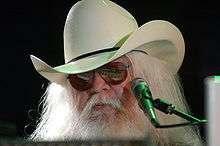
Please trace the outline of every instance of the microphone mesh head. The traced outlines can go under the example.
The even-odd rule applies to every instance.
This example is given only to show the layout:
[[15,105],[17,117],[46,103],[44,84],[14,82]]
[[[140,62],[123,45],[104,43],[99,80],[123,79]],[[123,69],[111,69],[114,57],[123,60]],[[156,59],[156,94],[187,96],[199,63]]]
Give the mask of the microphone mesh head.
[[146,87],[148,88],[148,86],[144,79],[140,78],[134,78],[136,79],[132,80],[131,85],[131,89],[134,95],[134,96],[138,97],[136,96],[140,95],[141,91],[142,93],[143,87],[147,88]]

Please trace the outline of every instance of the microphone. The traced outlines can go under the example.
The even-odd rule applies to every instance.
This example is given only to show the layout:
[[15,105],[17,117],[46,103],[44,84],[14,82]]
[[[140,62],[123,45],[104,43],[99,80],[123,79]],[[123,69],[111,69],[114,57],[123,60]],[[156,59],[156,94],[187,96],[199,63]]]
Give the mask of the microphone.
[[134,95],[137,99],[139,105],[144,112],[145,114],[149,119],[153,125],[154,127],[158,127],[160,125],[159,123],[159,119],[158,121],[157,116],[154,109],[154,103],[151,92],[148,85],[144,80],[140,78],[135,78],[137,79],[132,80],[131,84],[131,89]]

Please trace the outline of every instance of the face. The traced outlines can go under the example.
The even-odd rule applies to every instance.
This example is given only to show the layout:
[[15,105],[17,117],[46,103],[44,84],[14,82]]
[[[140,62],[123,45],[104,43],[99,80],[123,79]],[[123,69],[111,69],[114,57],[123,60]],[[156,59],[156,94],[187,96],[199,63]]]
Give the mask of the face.
[[146,126],[145,116],[139,107],[136,99],[131,92],[131,82],[134,77],[131,63],[128,57],[124,56],[107,64],[97,69],[90,72],[84,73],[86,74],[70,75],[68,76],[69,81],[72,86],[72,93],[77,112],[78,112],[78,131],[82,136],[82,132],[86,135],[102,138],[100,137],[113,138],[144,137],[146,131],[144,130]]
[[137,106],[136,100],[130,91],[131,85],[131,81],[133,77],[132,68],[130,60],[125,56],[122,57],[107,64],[93,71],[81,74],[69,76],[69,80],[74,90],[72,91],[77,93],[75,101],[77,101],[77,109],[79,114],[84,112],[85,108],[89,108],[90,111],[85,120],[92,121],[98,121],[102,123],[108,123],[112,122],[117,119],[121,112],[128,107],[132,110],[132,107]]

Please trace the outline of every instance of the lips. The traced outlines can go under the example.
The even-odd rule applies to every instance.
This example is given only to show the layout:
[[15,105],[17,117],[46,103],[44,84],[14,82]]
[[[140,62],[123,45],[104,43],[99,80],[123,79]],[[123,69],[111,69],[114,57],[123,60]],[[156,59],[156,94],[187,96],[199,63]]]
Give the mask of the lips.
[[107,104],[102,103],[98,103],[94,105],[96,106],[100,107],[98,106],[103,106]]
[[93,108],[93,109],[98,110],[105,108],[106,106],[110,106],[109,105],[102,103],[98,103],[94,105]]
[[[111,106],[109,104],[104,104],[104,103],[98,103],[94,105],[93,107],[94,110],[102,110]],[[111,107],[112,107],[112,106]]]
[[92,108],[92,109],[89,119],[92,121],[96,121],[98,120],[100,122],[109,122],[115,119],[117,111],[115,107],[114,109],[114,106],[110,104],[106,103],[96,103]]

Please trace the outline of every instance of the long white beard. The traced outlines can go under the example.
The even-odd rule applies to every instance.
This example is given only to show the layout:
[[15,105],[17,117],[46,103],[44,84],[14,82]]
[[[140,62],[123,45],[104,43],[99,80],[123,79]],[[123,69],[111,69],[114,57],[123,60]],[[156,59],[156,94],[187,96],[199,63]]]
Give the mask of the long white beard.
[[[53,83],[48,90],[47,100],[54,100],[46,103],[50,103],[46,105],[45,111],[42,117],[42,120],[39,124],[36,130],[31,136],[32,139],[41,141],[44,140],[48,141],[55,140],[83,140],[106,139],[136,139],[145,138],[146,134],[143,129],[146,129],[146,118],[142,112],[138,110],[136,113],[132,113],[129,109],[125,109],[122,105],[120,100],[116,98],[97,98],[97,95],[93,95],[88,102],[81,113],[78,112],[76,107],[77,105],[77,101],[74,101],[73,98],[66,89],[67,88],[58,87],[59,85]],[[92,111],[92,107],[97,103],[101,103],[110,105],[116,109],[120,114],[120,116],[110,122],[103,122],[102,117],[103,112],[99,111]],[[87,119],[92,115],[98,117],[96,120],[92,121]],[[132,119],[132,114],[135,114],[140,119],[136,120]],[[56,93],[56,97],[52,95]],[[56,89],[56,87],[61,89]]]
[[[81,113],[78,119],[79,120],[74,121],[72,127],[70,135],[70,139],[93,139],[91,140],[98,139],[131,139],[143,137],[145,136],[143,132],[137,129],[136,125],[135,124],[131,119],[129,119],[124,110],[119,99],[117,98],[101,98],[101,101],[95,94],[89,101],[82,112]],[[120,112],[120,117],[115,117],[120,119],[114,119],[111,121],[105,122],[107,121],[103,121],[103,114],[106,114],[101,111],[92,111],[92,107],[97,103],[100,103],[107,104],[113,107],[119,112]],[[91,116],[91,115],[95,117],[96,117],[96,119],[91,121],[87,119]],[[142,123],[138,123],[142,125],[144,124]]]

